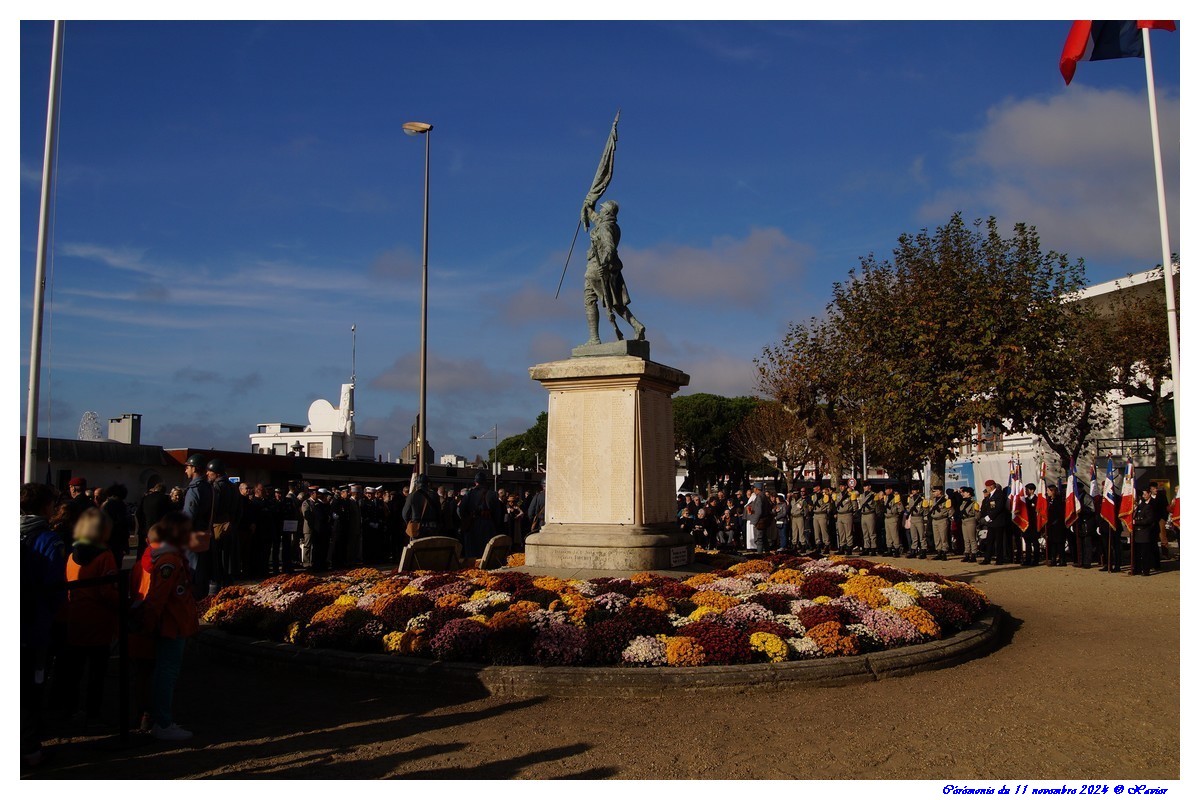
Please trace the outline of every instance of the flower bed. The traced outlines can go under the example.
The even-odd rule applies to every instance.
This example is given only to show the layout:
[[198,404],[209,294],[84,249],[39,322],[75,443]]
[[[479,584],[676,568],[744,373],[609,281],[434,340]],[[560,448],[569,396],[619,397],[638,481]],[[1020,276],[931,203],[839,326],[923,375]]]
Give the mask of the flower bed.
[[972,624],[990,605],[982,592],[964,583],[853,558],[819,559],[773,555],[680,580],[648,572],[631,577],[575,580],[472,569],[450,572],[417,571],[394,576],[366,568],[321,578],[305,575],[272,577],[255,586],[227,587],[202,609],[202,620],[226,631],[302,645],[501,665],[586,666],[693,666],[775,662],[852,655],[940,639]]

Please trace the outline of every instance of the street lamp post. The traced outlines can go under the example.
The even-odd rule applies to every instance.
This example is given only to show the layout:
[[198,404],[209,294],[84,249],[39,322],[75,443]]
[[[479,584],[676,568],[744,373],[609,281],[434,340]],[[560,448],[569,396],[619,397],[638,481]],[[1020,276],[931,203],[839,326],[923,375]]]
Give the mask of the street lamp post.
[[422,122],[406,122],[401,127],[408,136],[425,135],[425,163],[422,264],[421,321],[420,345],[418,430],[417,457],[417,475],[426,475],[425,444],[426,440],[427,356],[428,288],[428,244],[429,222],[429,144],[432,125]]
[[488,438],[493,438],[494,444],[493,450],[492,469],[494,484],[494,491],[498,489],[498,477],[497,464],[499,463],[498,442],[498,423],[490,431],[480,435],[472,435],[469,439],[476,440]]
[[[540,453],[534,449],[535,457],[535,472],[540,473]],[[525,447],[521,447],[521,451],[529,451],[529,448]]]

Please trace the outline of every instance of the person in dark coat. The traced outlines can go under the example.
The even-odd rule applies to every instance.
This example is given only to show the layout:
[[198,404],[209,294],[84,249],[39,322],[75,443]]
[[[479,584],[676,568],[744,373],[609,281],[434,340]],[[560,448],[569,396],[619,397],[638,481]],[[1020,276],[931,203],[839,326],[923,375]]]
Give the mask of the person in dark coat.
[[1144,488],[1134,508],[1131,563],[1130,576],[1140,575],[1149,576],[1153,563],[1153,557],[1159,541],[1159,517],[1158,506],[1149,489]]
[[110,518],[112,526],[109,542],[109,547],[113,552],[116,562],[120,564],[127,550],[130,531],[130,516],[128,507],[125,502],[129,492],[124,485],[119,483],[111,485],[106,492],[106,498],[100,509]]
[[1045,528],[1045,533],[1047,545],[1047,565],[1052,566],[1067,566],[1065,550],[1067,530],[1065,523],[1065,503],[1064,498],[1056,485],[1048,485],[1047,490],[1047,518]]
[[54,490],[51,486],[30,483],[22,485],[20,493],[21,556],[20,560],[20,744],[22,763],[24,767],[35,767],[44,758],[41,747],[42,729],[42,703],[51,633],[55,616],[66,599],[65,575],[66,547],[61,537],[50,528],[49,519],[54,503]]
[[504,518],[504,509],[497,492],[485,488],[489,478],[486,472],[481,470],[475,474],[474,485],[459,507],[459,516],[464,534],[463,539],[464,557],[469,559],[482,557],[485,544],[502,529]]
[[150,528],[161,520],[168,513],[173,510],[172,505],[161,478],[155,476],[152,480],[147,492],[138,504],[136,512],[136,517],[138,525],[138,540],[137,557],[140,558],[146,546],[146,535]]
[[990,564],[994,558],[996,564],[1008,563],[1012,556],[1009,547],[1008,529],[1011,518],[1005,495],[995,481],[989,480],[985,482],[985,496],[980,505],[980,522],[987,531],[987,539],[984,549],[984,558],[980,563],[984,565]]
[[[527,513],[530,534],[536,533],[542,529],[546,522],[546,493],[545,489],[546,481],[542,478],[540,491],[534,495],[529,505]],[[518,552],[523,551],[524,547],[523,541],[521,548]]]
[[402,510],[401,515],[406,527],[409,522],[415,521],[420,524],[419,534],[412,539],[439,535],[441,524],[441,504],[436,493],[429,488],[427,476],[422,474],[415,477],[415,491],[409,494]]

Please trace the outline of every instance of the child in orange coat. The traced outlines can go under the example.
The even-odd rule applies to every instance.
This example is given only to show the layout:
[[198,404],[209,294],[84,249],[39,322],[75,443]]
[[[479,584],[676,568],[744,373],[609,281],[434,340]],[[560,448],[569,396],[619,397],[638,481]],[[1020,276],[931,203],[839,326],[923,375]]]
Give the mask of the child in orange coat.
[[99,723],[104,683],[113,642],[118,630],[118,590],[115,581],[76,587],[72,582],[86,582],[95,579],[113,578],[119,573],[109,542],[112,526],[109,519],[100,509],[90,508],[84,511],[75,525],[73,533],[74,545],[66,562],[65,577],[68,584],[68,598],[65,612],[66,624],[66,647],[59,676],[61,699],[66,716],[77,716],[80,683],[85,673],[87,677],[85,699],[86,723],[90,728]]
[[145,645],[152,642],[154,660],[149,689],[149,711],[152,723],[151,734],[156,738],[171,741],[191,739],[192,733],[174,723],[172,715],[173,693],[180,669],[186,639],[198,631],[198,610],[191,591],[192,575],[185,556],[192,529],[190,518],[179,512],[171,512],[152,528],[148,536],[150,545],[133,570],[133,618]]

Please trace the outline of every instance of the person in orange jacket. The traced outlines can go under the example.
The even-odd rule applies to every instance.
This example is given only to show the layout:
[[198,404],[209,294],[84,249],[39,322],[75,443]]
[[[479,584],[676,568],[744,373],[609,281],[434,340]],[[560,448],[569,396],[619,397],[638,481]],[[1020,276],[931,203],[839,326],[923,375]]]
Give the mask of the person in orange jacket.
[[119,573],[109,542],[112,526],[110,519],[99,509],[91,508],[84,511],[75,525],[71,553],[66,562],[65,577],[68,584],[68,597],[66,607],[66,644],[58,688],[64,714],[72,718],[77,715],[80,683],[85,673],[87,677],[85,698],[86,724],[91,727],[99,723],[104,684],[112,644],[117,634],[119,594],[115,581],[79,587],[72,586],[72,582],[114,577]]
[[198,631],[198,609],[192,593],[192,574],[185,556],[192,533],[190,517],[179,512],[170,512],[149,533],[148,558],[144,557],[135,566],[130,579],[134,581],[132,615],[140,636],[153,641],[153,666],[149,689],[149,711],[152,723],[150,732],[155,738],[171,741],[191,739],[192,733],[174,723],[172,713],[174,688],[179,674],[186,639]]

